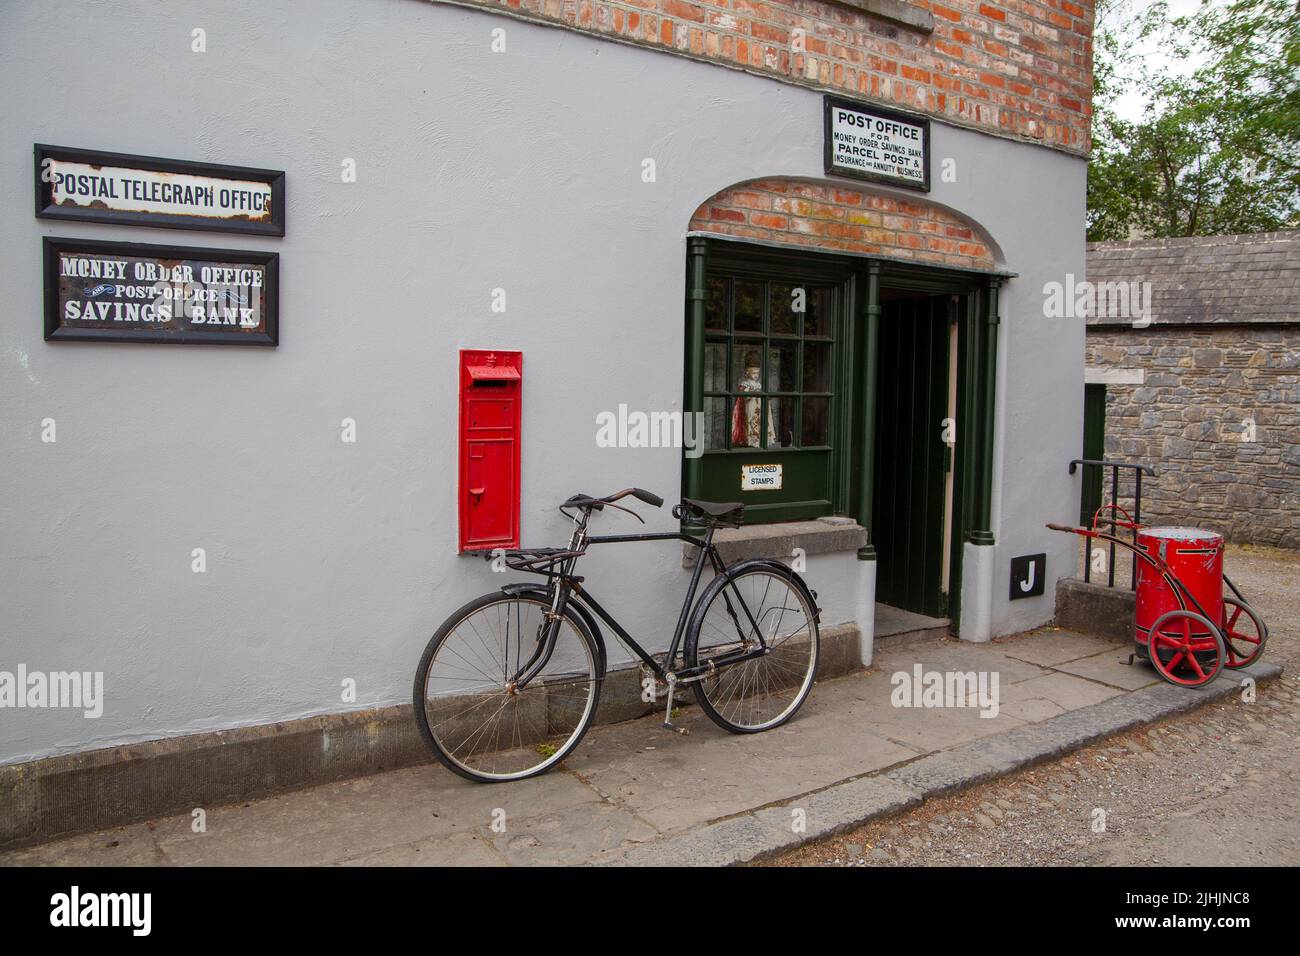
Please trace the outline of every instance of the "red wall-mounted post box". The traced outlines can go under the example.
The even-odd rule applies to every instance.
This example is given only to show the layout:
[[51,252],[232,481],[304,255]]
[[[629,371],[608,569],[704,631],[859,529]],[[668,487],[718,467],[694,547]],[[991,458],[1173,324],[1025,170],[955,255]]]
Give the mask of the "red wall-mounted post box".
[[519,547],[521,447],[522,352],[489,350],[461,350],[459,386],[460,416],[459,456],[459,552]]

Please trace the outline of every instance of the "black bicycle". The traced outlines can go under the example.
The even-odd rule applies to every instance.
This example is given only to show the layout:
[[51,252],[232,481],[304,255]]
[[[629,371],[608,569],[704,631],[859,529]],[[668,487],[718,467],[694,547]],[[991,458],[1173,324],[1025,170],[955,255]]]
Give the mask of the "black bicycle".
[[[568,547],[496,552],[511,568],[545,576],[545,583],[513,583],[467,603],[438,628],[421,657],[414,685],[414,710],[422,735],[442,763],[459,775],[481,783],[519,780],[545,772],[573,752],[595,717],[608,658],[598,618],[643,662],[655,682],[654,701],[662,686],[667,696],[665,726],[672,729],[673,698],[678,686],[693,685],[697,702],[715,723],[734,734],[770,730],[790,720],[810,693],[819,655],[817,596],[793,570],[777,560],[753,559],[726,566],[712,542],[717,527],[740,527],[744,506],[683,499],[673,516],[704,533],[672,532],[592,536],[586,530],[593,513],[611,507],[641,517],[615,502],[629,495],[658,508],[664,499],[634,487],[603,498],[575,494],[559,510],[575,524]],[[591,545],[680,539],[700,549],[671,642],[661,662],[649,653],[585,589],[574,567]],[[696,602],[706,557],[714,575]]]

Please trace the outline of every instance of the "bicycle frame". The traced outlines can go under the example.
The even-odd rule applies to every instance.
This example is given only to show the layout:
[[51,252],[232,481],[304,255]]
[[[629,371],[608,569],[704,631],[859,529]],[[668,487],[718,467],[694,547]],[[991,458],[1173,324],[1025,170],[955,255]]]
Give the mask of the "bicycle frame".
[[[767,642],[754,616],[733,582],[730,587],[759,641],[757,648],[723,654],[693,668],[674,669],[673,665],[681,649],[707,557],[716,574],[727,575],[727,568],[712,541],[715,527],[708,527],[703,538],[681,532],[654,532],[590,536],[585,530],[591,513],[585,511],[580,521],[575,518],[575,527],[568,550],[551,554],[542,567],[517,566],[521,570],[548,576],[547,589],[554,589],[546,634],[539,637],[538,646],[529,660],[517,671],[512,683],[522,689],[546,666],[554,649],[564,611],[571,600],[592,612],[608,625],[623,644],[637,656],[659,679],[670,685],[696,682],[724,667],[768,654]],[[691,544],[701,552],[695,564],[671,642],[662,665],[583,587],[584,578],[573,573],[577,561],[590,545],[679,540]],[[524,591],[537,586],[522,584],[503,587],[506,593]],[[729,597],[723,594],[729,612],[739,628],[740,621]],[[538,559],[523,563],[537,565]]]

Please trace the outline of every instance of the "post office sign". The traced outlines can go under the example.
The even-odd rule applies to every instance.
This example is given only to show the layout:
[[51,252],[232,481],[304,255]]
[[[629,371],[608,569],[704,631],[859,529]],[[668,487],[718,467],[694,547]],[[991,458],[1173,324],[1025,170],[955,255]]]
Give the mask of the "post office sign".
[[36,215],[41,218],[280,236],[285,234],[285,172],[147,157],[37,144],[35,148]]
[[782,488],[782,464],[747,464],[741,466],[741,491],[779,490]]
[[926,192],[930,190],[930,122],[926,119],[827,95],[824,100],[824,169],[829,174],[887,183]]
[[45,340],[50,341],[77,340],[123,342],[276,346],[278,342],[278,257],[277,253],[123,243],[49,237],[44,240]]

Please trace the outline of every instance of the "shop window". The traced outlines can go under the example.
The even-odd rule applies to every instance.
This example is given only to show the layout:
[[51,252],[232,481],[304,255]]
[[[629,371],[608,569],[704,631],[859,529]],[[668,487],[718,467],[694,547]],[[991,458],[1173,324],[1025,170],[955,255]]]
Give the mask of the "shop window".
[[[803,272],[791,262],[773,264],[751,261],[736,269],[710,261],[704,280],[704,351],[688,374],[699,374],[704,405],[703,442],[705,451],[694,487],[686,490],[704,499],[745,501],[749,524],[834,514],[838,444],[834,432],[841,415],[841,350],[846,293],[844,280],[823,268]],[[746,465],[780,465],[780,486],[753,490],[745,481]]]
[[765,281],[713,275],[707,279],[706,336],[703,376],[708,425],[705,446],[709,450],[829,447],[829,411],[833,393],[834,322],[835,288],[787,281]]

